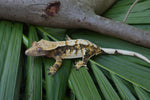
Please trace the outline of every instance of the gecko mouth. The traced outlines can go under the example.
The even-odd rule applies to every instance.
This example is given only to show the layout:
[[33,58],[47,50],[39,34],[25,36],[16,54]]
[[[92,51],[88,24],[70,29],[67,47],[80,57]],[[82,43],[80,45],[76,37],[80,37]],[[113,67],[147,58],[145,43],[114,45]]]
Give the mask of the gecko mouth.
[[47,54],[49,52],[42,51],[40,52],[28,49],[28,50],[25,51],[25,55],[30,56],[43,56]]
[[32,51],[29,49],[25,51],[25,55],[30,56],[35,56],[34,52],[30,52]]

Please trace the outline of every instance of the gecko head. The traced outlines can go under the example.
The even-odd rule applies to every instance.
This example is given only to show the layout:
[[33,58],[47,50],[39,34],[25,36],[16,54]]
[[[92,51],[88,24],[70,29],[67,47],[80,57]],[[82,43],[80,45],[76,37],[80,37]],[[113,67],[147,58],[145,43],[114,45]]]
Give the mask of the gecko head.
[[50,51],[56,49],[58,47],[57,44],[57,43],[51,41],[43,40],[43,39],[37,42],[35,40],[32,44],[32,47],[25,51],[25,54],[29,56],[43,56],[48,54],[49,52]]
[[43,56],[47,54],[48,52],[44,50],[44,44],[41,44],[39,40],[39,42],[34,41],[32,44],[32,47],[31,47],[25,51],[25,54],[29,56]]

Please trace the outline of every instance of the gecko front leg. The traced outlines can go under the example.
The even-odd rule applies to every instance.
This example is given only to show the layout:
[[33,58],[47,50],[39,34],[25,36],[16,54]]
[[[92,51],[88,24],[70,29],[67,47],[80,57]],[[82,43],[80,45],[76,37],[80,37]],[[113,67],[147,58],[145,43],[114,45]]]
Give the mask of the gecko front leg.
[[49,70],[48,74],[51,74],[53,76],[61,66],[62,64],[62,59],[58,56],[54,59],[56,60],[55,64],[48,69]]

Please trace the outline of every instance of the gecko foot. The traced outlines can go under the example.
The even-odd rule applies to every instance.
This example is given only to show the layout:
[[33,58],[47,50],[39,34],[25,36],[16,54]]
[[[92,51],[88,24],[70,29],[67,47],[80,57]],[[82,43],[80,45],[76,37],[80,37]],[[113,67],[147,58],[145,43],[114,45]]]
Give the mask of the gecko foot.
[[76,71],[80,71],[78,70],[80,69],[75,66]]
[[73,67],[78,71],[82,66],[86,67],[87,71],[89,69],[86,64],[82,61],[80,61],[76,63]]
[[83,66],[87,67],[85,68],[88,69],[87,65],[84,65],[86,64],[82,61],[77,62],[73,67],[78,71],[82,66]]
[[[79,67],[74,66],[72,67],[76,67],[75,68],[77,72],[82,66],[77,66]],[[89,69],[86,65],[83,65],[88,71]]]
[[54,73],[48,72],[48,75],[50,75],[54,76],[56,74]]
[[75,64],[73,67],[76,69],[77,72],[79,70]]
[[51,67],[47,69],[49,70],[48,75],[50,75],[54,76],[56,72],[56,71],[55,67]]
[[48,71],[50,71],[50,68],[47,68]]
[[54,71],[52,74],[51,68],[46,69],[49,71],[48,74],[48,75],[53,74],[53,75],[57,72]]
[[48,75],[51,75],[50,71],[49,73],[48,71]]

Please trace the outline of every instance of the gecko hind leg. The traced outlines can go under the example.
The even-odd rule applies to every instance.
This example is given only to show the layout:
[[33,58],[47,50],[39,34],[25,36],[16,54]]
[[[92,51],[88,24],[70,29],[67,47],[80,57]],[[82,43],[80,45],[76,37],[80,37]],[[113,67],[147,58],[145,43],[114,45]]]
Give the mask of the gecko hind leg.
[[83,55],[82,61],[77,62],[76,65],[73,66],[77,69],[75,70],[77,70],[81,68],[83,66],[87,67],[85,68],[88,69],[87,64],[88,60],[93,56],[89,54],[91,53],[87,51],[84,56]]
[[49,70],[48,74],[50,75],[51,74],[53,76],[61,66],[62,64],[62,59],[56,59],[56,60],[55,64],[48,69]]
[[88,49],[85,53],[85,54],[82,59],[82,61],[77,62],[75,66],[74,66],[76,69],[77,71],[80,67],[84,66],[87,68],[85,69],[88,69],[87,64],[89,59],[94,55],[96,55],[96,51],[92,49]]

